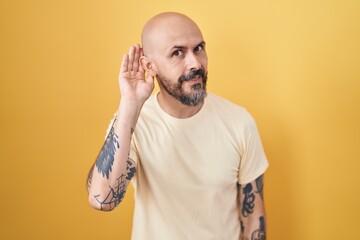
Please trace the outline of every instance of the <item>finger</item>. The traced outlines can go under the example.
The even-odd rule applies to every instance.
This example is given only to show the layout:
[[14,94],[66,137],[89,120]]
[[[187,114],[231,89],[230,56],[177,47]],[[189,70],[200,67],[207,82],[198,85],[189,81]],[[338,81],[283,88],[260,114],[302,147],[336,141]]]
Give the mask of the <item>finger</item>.
[[142,73],[146,72],[145,71],[141,64],[140,63],[140,57],[144,56],[143,55],[143,50],[144,49],[140,48],[140,52],[139,63],[139,70],[138,71]]
[[120,73],[123,73],[128,71],[128,54],[124,54],[122,60],[121,68],[120,69]]
[[134,46],[130,46],[129,51],[129,56],[128,67],[128,71],[132,71],[133,69],[133,64],[134,58],[135,52],[134,54],[135,50]]
[[135,52],[133,64],[133,71],[136,71],[137,72],[139,68],[139,60],[140,52],[140,48],[138,44],[136,44],[135,47]]

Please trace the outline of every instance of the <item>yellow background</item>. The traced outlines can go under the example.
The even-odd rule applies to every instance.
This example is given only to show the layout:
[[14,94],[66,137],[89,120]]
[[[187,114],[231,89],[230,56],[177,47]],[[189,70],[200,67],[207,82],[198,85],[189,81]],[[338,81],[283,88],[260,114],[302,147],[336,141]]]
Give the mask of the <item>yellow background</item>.
[[268,239],[360,239],[359,227],[360,165],[360,2],[355,0],[293,1],[286,0],[264,1],[245,1],[241,0],[207,1],[185,0],[179,1],[157,0],[120,1],[68,0],[57,1],[45,0],[0,0],[0,7],[0,70],[0,109],[1,113],[0,154],[0,239],[130,239],[134,192],[130,189],[123,204],[111,213],[98,212],[88,207],[85,181],[88,170],[100,149],[107,125],[119,102],[117,78],[121,57],[130,44],[138,42],[143,24],[154,14],[164,11],[179,11],[189,15],[200,25],[206,41],[209,60],[209,90],[246,107],[255,117],[271,167],[266,175],[265,189],[268,218]]

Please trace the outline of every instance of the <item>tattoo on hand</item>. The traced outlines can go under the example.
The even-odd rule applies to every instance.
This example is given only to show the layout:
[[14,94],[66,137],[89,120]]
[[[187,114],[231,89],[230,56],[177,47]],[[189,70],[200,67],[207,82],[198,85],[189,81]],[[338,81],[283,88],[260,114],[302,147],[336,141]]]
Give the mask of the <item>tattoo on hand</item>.
[[242,215],[245,217],[249,216],[252,212],[253,213],[254,208],[255,194],[252,192],[253,188],[251,183],[249,183],[243,188],[244,200],[242,206]]
[[264,217],[260,217],[260,219],[259,217],[260,225],[259,229],[256,230],[252,233],[251,240],[266,240],[265,223],[265,219]]
[[256,179],[256,185],[258,190],[257,192],[257,194],[258,192],[261,197],[262,200],[263,198],[263,175],[262,175]]
[[116,149],[120,149],[120,143],[119,145],[118,136],[115,134],[113,126],[111,129],[100,152],[96,162],[96,166],[100,174],[101,173],[105,178],[105,174],[107,179],[109,179],[109,174],[112,170],[112,166],[114,161]]

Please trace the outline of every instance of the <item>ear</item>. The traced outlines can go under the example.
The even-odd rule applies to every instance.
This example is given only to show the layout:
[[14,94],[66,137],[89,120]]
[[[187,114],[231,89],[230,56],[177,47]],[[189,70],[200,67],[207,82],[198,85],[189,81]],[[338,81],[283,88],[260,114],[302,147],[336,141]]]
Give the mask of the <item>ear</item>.
[[147,73],[153,77],[155,77],[157,73],[155,65],[153,61],[149,58],[145,56],[141,56],[139,60],[140,63],[142,67]]

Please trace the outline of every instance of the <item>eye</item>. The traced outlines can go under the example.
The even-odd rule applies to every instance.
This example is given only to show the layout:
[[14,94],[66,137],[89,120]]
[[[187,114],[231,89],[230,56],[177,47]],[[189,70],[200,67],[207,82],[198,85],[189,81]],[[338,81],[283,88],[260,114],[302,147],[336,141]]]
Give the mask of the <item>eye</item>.
[[177,50],[173,52],[172,55],[172,56],[176,56],[177,57],[183,55],[183,52],[181,50]]
[[195,47],[194,51],[196,52],[200,52],[200,51],[204,50],[204,46],[202,45],[197,45],[199,46]]

